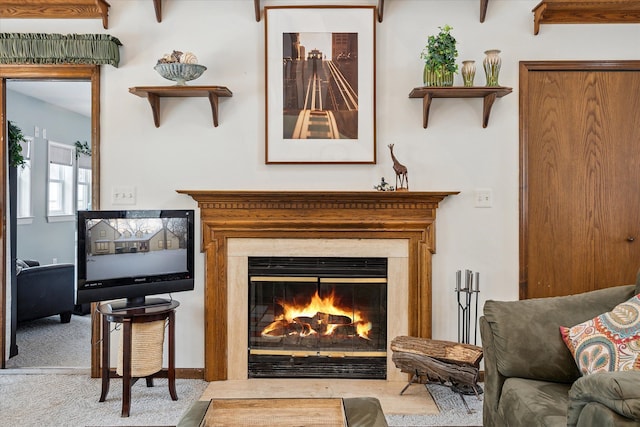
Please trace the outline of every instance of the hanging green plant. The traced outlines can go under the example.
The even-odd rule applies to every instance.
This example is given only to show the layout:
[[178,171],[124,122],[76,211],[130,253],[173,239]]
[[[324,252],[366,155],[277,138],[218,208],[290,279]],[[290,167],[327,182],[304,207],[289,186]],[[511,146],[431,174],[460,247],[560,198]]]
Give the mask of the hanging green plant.
[[76,152],[76,159],[78,158],[80,154],[86,155],[87,156],[91,156],[92,154],[91,148],[88,144],[87,141],[81,142],[79,140],[74,143],[75,144]]
[[12,167],[17,167],[19,166],[24,167],[25,163],[24,157],[22,153],[22,147],[20,143],[27,141],[23,134],[21,129],[11,121],[8,121],[8,129],[9,151],[9,165]]

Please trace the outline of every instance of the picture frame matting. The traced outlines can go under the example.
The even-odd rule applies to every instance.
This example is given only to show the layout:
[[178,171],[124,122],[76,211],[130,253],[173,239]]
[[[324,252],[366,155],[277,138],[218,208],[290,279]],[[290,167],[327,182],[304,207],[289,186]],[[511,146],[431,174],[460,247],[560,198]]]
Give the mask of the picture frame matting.
[[333,163],[376,164],[375,81],[375,31],[376,15],[374,6],[277,6],[265,8],[265,127],[265,164],[292,163],[321,164]]

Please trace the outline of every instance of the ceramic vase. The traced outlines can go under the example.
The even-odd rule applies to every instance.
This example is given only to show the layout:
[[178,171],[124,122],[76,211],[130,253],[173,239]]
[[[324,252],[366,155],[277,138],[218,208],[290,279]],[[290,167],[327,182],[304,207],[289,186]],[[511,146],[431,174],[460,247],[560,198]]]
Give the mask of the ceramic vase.
[[435,87],[449,86],[453,86],[453,73],[449,71],[446,71],[443,66],[439,71],[430,68],[425,64],[423,75],[423,80],[424,86]]
[[484,68],[486,77],[486,87],[494,87],[499,86],[498,79],[501,66],[501,59],[499,55],[501,51],[496,49],[485,51],[485,57],[483,63]]
[[473,86],[476,70],[475,61],[471,60],[466,60],[462,62],[461,72],[463,81],[464,87],[471,87]]

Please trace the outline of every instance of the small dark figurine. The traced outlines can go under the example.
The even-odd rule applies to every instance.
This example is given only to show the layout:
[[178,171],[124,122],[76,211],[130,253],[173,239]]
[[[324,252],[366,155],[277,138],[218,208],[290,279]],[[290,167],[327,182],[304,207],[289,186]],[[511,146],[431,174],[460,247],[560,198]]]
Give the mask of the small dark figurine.
[[395,190],[393,186],[392,186],[387,182],[386,182],[384,177],[382,177],[381,180],[382,181],[373,188],[377,190],[378,191],[393,191]]
[[393,168],[396,174],[396,191],[408,191],[408,172],[406,166],[402,165],[396,158],[393,151],[394,144],[389,144],[388,146],[390,150],[392,161],[393,159]]

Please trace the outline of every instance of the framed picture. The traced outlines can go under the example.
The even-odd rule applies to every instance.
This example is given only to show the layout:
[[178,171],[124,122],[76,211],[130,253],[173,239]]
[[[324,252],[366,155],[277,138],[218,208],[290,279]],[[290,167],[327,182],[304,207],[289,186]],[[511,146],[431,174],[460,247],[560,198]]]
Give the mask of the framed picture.
[[266,164],[293,163],[325,164],[329,163],[376,164],[375,85],[375,6],[354,7],[314,6],[306,7],[265,7],[266,79]]

